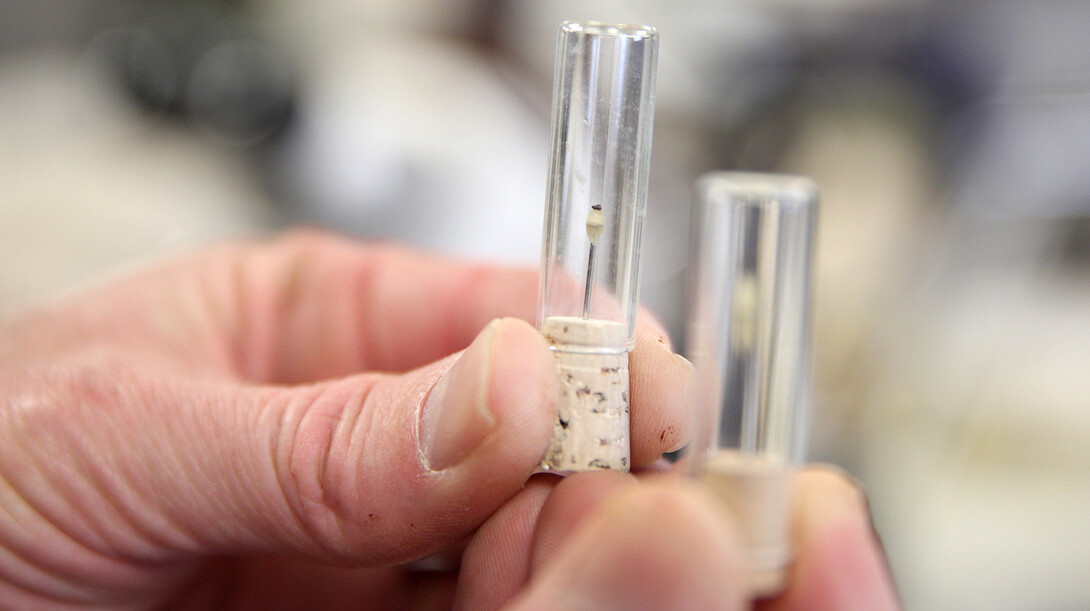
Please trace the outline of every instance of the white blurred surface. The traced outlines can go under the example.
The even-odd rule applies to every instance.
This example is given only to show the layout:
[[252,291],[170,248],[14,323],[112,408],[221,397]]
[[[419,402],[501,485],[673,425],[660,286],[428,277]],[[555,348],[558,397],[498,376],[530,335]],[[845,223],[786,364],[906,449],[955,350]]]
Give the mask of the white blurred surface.
[[506,87],[484,55],[470,46],[419,35],[379,34],[333,39],[311,49],[299,119],[281,163],[307,215],[373,238],[395,238],[442,251],[481,258],[535,264],[539,257],[549,126]]
[[209,150],[207,143],[192,133],[165,127],[137,114],[120,101],[95,63],[65,52],[28,51],[0,62],[0,223],[0,312],[26,305],[70,289],[119,266],[127,266],[146,257],[228,236],[252,235],[268,225],[269,217],[263,195],[249,180],[246,167],[228,151]]

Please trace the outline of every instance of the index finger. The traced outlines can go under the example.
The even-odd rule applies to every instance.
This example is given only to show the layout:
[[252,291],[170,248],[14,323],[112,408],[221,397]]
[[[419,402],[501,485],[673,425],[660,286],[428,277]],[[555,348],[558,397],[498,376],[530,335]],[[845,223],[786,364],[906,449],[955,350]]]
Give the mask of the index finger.
[[[246,324],[224,326],[221,333],[245,335],[228,342],[243,347],[240,367],[259,382],[296,383],[342,376],[367,370],[406,371],[465,348],[490,320],[510,316],[532,321],[536,308],[538,274],[536,269],[466,261],[386,244],[366,244],[310,231],[237,253],[243,289],[221,290],[221,313],[244,309]],[[632,465],[643,466],[686,442],[689,419],[685,403],[692,373],[690,364],[672,352],[666,333],[648,312],[640,312],[635,347],[630,359],[631,391]]]
[[[225,334],[241,334],[242,360],[257,361],[269,358],[270,351],[281,360],[253,372],[271,382],[286,383],[335,377],[365,370],[407,371],[465,348],[491,319],[511,317],[533,322],[537,304],[538,271],[533,268],[464,260],[384,243],[362,243],[322,232],[296,232],[265,244],[211,253],[198,265],[208,269],[206,286],[220,305],[216,311],[244,309],[249,326],[229,326],[220,330]],[[669,346],[665,331],[649,314],[640,312],[636,342],[653,340]],[[253,339],[254,335],[278,337],[273,346]],[[260,348],[260,354],[246,347]]]

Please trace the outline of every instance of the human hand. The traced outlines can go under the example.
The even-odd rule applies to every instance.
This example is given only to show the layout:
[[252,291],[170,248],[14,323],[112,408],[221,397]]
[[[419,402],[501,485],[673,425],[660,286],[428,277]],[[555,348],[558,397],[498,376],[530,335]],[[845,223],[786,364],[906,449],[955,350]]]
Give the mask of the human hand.
[[[548,445],[557,394],[556,365],[541,336],[525,322],[535,312],[536,272],[466,264],[383,245],[364,246],[323,235],[301,234],[266,244],[223,246],[45,306],[0,326],[0,608],[305,608],[447,606],[455,575],[388,568],[456,547],[526,483]],[[670,352],[661,332],[643,316],[631,365],[632,465],[645,465],[684,442],[688,420],[683,410],[690,365]]]
[[[463,609],[494,609],[506,604],[513,611],[541,609],[649,610],[670,609],[719,609],[727,611],[749,608],[741,549],[728,519],[702,489],[676,476],[652,474],[638,484],[633,476],[612,472],[579,473],[560,481],[538,476],[482,526],[465,551],[455,607]],[[795,479],[792,521],[796,555],[784,593],[756,603],[756,611],[892,611],[900,608],[884,557],[870,521],[865,498],[854,482],[832,467],[807,467]]]

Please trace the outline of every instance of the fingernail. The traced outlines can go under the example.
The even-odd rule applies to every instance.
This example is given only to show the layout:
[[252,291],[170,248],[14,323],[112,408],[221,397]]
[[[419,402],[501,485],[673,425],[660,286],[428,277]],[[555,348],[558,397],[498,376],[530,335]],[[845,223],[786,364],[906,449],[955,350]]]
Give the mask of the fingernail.
[[488,406],[488,396],[491,355],[499,320],[490,323],[434,385],[424,404],[419,427],[419,441],[425,468],[435,472],[452,467],[468,457],[495,426],[496,420]]

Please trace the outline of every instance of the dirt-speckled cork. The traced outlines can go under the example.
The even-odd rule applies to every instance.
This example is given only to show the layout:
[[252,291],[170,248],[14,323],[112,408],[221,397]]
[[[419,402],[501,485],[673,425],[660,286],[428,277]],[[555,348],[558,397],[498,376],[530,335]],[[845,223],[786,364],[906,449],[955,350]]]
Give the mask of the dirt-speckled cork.
[[549,342],[557,359],[561,381],[561,394],[551,442],[542,464],[544,470],[563,473],[601,469],[628,471],[630,466],[628,352],[624,345],[626,330],[622,324],[608,321],[557,316],[546,318],[540,330]]

